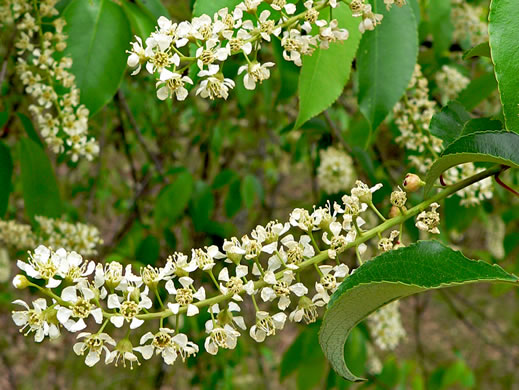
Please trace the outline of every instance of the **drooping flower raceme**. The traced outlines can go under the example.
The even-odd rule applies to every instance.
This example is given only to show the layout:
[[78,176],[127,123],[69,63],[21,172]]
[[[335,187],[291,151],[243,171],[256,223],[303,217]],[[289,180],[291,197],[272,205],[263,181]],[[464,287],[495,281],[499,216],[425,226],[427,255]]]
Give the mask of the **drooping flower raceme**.
[[[139,365],[141,358],[147,360],[159,354],[166,364],[173,364],[179,357],[183,360],[198,353],[198,345],[179,330],[179,325],[185,316],[196,316],[205,309],[211,317],[205,324],[206,336],[203,348],[212,355],[223,349],[233,349],[242,335],[246,332],[259,343],[283,329],[287,321],[310,323],[316,321],[319,312],[350,273],[349,267],[342,262],[345,251],[351,247],[362,264],[360,255],[365,253],[367,238],[377,236],[364,230],[369,212],[385,220],[373,204],[372,195],[381,185],[370,186],[357,180],[351,193],[343,197],[342,202],[308,210],[296,208],[290,215],[288,224],[273,220],[264,226],[257,226],[249,235],[224,241],[222,251],[215,245],[192,250],[190,256],[177,252],[168,258],[163,266],[144,266],[136,273],[131,266],[114,261],[104,265],[84,260],[80,254],[62,248],[55,251],[41,245],[31,253],[28,261],[18,261],[18,266],[26,275],[17,275],[12,282],[16,288],[34,287],[52,299],[38,298],[31,305],[19,300],[13,302],[24,307],[13,313],[13,320],[26,334],[34,333],[36,341],[58,337],[61,329],[77,334],[78,341],[73,348],[77,355],[85,355],[85,363],[90,366],[104,359],[106,364]],[[399,328],[398,309],[392,306],[387,315],[380,316],[373,331],[380,347],[393,347],[402,337],[403,329]],[[431,204],[432,211],[425,211],[417,216],[417,228],[438,233],[439,217],[436,204]],[[374,244],[382,251],[394,249],[399,230],[386,233]],[[406,197],[398,189],[391,198],[392,204],[405,205]],[[120,340],[114,340],[111,329],[124,327],[128,334]],[[252,319],[243,318],[242,308],[246,303],[255,313]],[[148,321],[157,321],[159,326],[151,330],[144,324]],[[172,316],[176,326],[168,326],[163,320]],[[301,277],[301,272],[315,271],[314,277]],[[205,285],[202,280],[210,280],[214,286]],[[200,272],[209,277],[200,279]],[[60,293],[53,291],[58,286]]]

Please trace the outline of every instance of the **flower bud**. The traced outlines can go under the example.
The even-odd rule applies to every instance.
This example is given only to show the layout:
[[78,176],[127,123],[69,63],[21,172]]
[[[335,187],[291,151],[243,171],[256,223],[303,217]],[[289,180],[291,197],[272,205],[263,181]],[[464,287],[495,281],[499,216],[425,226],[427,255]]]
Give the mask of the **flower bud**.
[[403,185],[404,189],[408,192],[414,192],[420,189],[420,187],[424,186],[425,182],[422,181],[418,175],[414,174],[407,174],[404,180]]
[[15,288],[19,289],[23,289],[28,287],[29,286],[29,282],[27,278],[23,275],[19,274],[14,277],[12,282]]
[[[392,206],[389,213],[389,218],[393,218],[402,215],[402,213],[400,209],[396,206]],[[403,205],[402,210],[406,211],[408,209],[404,206]]]

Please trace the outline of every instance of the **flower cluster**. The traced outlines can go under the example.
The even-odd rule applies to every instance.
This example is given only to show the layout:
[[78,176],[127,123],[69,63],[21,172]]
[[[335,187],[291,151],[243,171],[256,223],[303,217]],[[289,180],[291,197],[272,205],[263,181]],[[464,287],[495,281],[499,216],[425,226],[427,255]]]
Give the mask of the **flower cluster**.
[[[287,223],[272,221],[264,226],[257,226],[250,234],[225,240],[221,249],[215,245],[192,250],[190,255],[177,252],[168,257],[162,267],[145,266],[135,273],[130,264],[126,266],[116,261],[104,264],[85,261],[79,254],[60,249],[55,252],[42,245],[36,248],[27,262],[18,261],[18,266],[27,276],[19,274],[12,281],[16,288],[34,287],[52,299],[51,303],[40,297],[31,306],[21,301],[14,302],[23,306],[23,310],[13,312],[14,321],[27,333],[34,333],[36,341],[57,337],[63,329],[73,333],[80,332],[73,350],[79,355],[86,355],[85,363],[92,366],[103,358],[107,364],[120,361],[125,365],[139,364],[139,359],[149,359],[154,355],[160,355],[166,364],[171,364],[179,357],[183,360],[198,353],[200,347],[181,332],[182,319],[199,315],[206,310],[211,318],[205,323],[206,337],[203,348],[212,355],[223,349],[233,349],[244,332],[259,343],[284,328],[286,321],[310,323],[316,321],[321,307],[327,305],[331,296],[351,271],[344,261],[344,251],[353,249],[360,265],[370,238],[377,237],[380,251],[387,251],[402,245],[397,239],[400,231],[392,231],[386,239],[382,237],[383,229],[365,230],[365,219],[373,219],[366,213],[374,213],[382,221],[386,221],[373,203],[371,195],[381,187],[381,183],[371,187],[357,180],[350,193],[342,197],[342,202],[314,208],[312,212],[302,209],[293,210]],[[393,304],[390,309],[380,312],[379,319],[370,319],[371,323],[380,322],[374,330],[380,346],[393,346],[402,336],[397,307]],[[129,329],[126,337],[117,341],[107,331],[110,326]],[[210,286],[202,285],[200,273],[205,273],[212,282],[216,295],[209,297]],[[397,190],[391,200],[404,209],[407,198]],[[140,337],[135,334],[146,321],[157,321],[154,330],[147,329]],[[241,315],[246,302],[256,312],[251,322]],[[303,277],[299,276],[302,271],[314,271],[314,278]],[[175,327],[166,326],[164,320],[173,316]],[[418,222],[432,226],[427,219],[419,217]],[[85,332],[89,324],[98,328],[93,332]]]
[[488,26],[486,21],[487,13],[483,7],[469,3],[463,0],[452,0],[453,6],[451,12],[451,19],[454,26],[453,37],[454,41],[461,43],[468,42],[469,46],[472,47],[488,40]]
[[31,225],[19,223],[13,220],[6,221],[0,220],[0,241],[8,247],[19,250],[29,249],[41,244],[49,247],[56,248],[64,247],[77,252],[84,256],[91,256],[97,254],[96,246],[102,245],[103,241],[100,237],[99,230],[93,226],[81,223],[71,223],[58,219],[53,219],[41,216],[34,216],[38,226],[34,230]]
[[395,301],[379,309],[368,317],[368,326],[371,334],[374,340],[375,345],[382,350],[393,350],[400,342],[406,336],[406,332],[402,324],[399,308],[399,301]]
[[328,194],[332,194],[349,189],[353,184],[355,174],[353,166],[353,160],[347,153],[342,150],[332,146],[320,151],[320,164],[317,170],[317,177],[319,186]]
[[458,93],[465,89],[468,85],[471,80],[462,74],[454,67],[446,65],[443,65],[440,71],[436,73],[435,78],[436,83],[442,97],[442,103],[447,104],[450,100],[454,100],[458,95]]
[[[16,70],[24,86],[25,90],[33,99],[34,103],[29,106],[29,110],[34,117],[43,138],[54,153],[61,153],[65,152],[71,156],[72,161],[76,161],[81,157],[91,160],[99,153],[99,147],[95,139],[88,136],[88,122],[89,110],[79,102],[80,92],[75,83],[75,77],[70,71],[72,64],[72,58],[60,54],[65,50],[67,37],[64,33],[65,20],[57,17],[56,0],[45,0],[34,2],[24,0],[10,2],[3,8],[2,13],[12,12],[12,16],[18,33],[15,44],[18,56]],[[42,18],[50,28],[42,28]]]
[[[230,90],[234,88],[236,81],[223,75],[224,62],[234,55],[243,56],[246,63],[238,69],[238,75],[243,74],[244,87],[251,90],[270,77],[270,70],[275,64],[271,62],[259,62],[258,55],[264,41],[269,42],[273,39],[279,39],[283,50],[283,58],[301,67],[303,55],[311,55],[318,48],[327,49],[331,43],[347,40],[349,35],[347,30],[339,27],[337,19],[325,20],[319,12],[326,7],[346,7],[348,3],[335,0],[324,0],[320,1],[306,0],[302,6],[302,12],[296,14],[296,4],[283,0],[245,0],[237,5],[233,10],[222,8],[212,16],[205,14],[195,17],[190,21],[175,23],[165,17],[160,17],[155,31],[145,40],[138,36],[132,44],[127,63],[133,70],[132,75],[138,74],[143,66],[150,74],[157,76],[157,97],[162,100],[172,97],[183,101],[189,94],[188,90],[195,82],[187,73],[198,76],[195,95],[210,99],[227,98]],[[352,0],[350,6],[353,16],[362,18],[359,28],[362,32],[373,29],[382,20],[382,15],[373,14],[370,5],[361,0]],[[402,5],[403,1],[397,1],[397,5]]]
[[[393,112],[395,122],[401,134],[395,139],[398,144],[410,152],[409,161],[422,174],[427,172],[435,160],[442,151],[442,140],[432,135],[429,131],[430,123],[436,109],[436,103],[429,98],[429,91],[427,79],[423,75],[419,66],[417,64],[404,98],[395,105]],[[458,194],[462,199],[461,204],[467,206],[478,204],[485,199],[489,199],[493,196],[491,179],[487,178],[461,190]],[[446,184],[451,184],[483,170],[475,167],[473,163],[467,163],[450,169],[444,173],[443,177]]]

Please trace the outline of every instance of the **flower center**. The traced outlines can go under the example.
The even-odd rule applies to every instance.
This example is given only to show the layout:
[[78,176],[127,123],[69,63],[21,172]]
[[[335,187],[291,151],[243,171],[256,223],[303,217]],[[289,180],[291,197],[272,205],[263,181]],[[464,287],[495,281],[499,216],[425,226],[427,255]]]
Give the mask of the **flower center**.
[[176,301],[182,306],[186,306],[192,303],[193,299],[193,294],[190,288],[181,288],[177,290],[176,299]]
[[171,336],[168,334],[164,332],[160,332],[155,335],[153,340],[152,343],[153,346],[160,349],[163,349],[171,345]]
[[325,289],[330,290],[332,290],[336,288],[337,284],[335,276],[334,276],[330,274],[325,274],[321,279],[321,283]]
[[214,54],[212,50],[204,49],[206,50],[203,50],[199,57],[199,58],[205,66],[206,65],[212,64],[215,60],[215,58]]
[[158,51],[158,53],[157,51],[152,59],[152,62],[155,67],[161,69],[169,65],[170,61],[169,55],[168,54],[164,52]]
[[272,317],[268,316],[267,317],[262,319],[257,322],[257,327],[265,332],[267,336],[275,335],[275,328],[276,330]]
[[80,297],[73,307],[72,310],[72,314],[74,317],[81,318],[87,318],[90,313],[93,305],[82,297]]
[[300,245],[295,245],[287,251],[287,260],[288,264],[291,264],[298,265],[302,262],[303,258],[303,250]]
[[123,316],[128,320],[133,318],[139,313],[140,309],[137,303],[133,301],[127,300],[121,304],[121,308],[120,311]]
[[290,291],[288,287],[288,283],[284,281],[278,281],[277,283],[273,285],[273,289],[277,296],[288,296],[290,293]]
[[243,281],[237,277],[234,276],[230,278],[230,279],[226,284],[226,286],[233,295],[236,294],[240,293],[243,287]]

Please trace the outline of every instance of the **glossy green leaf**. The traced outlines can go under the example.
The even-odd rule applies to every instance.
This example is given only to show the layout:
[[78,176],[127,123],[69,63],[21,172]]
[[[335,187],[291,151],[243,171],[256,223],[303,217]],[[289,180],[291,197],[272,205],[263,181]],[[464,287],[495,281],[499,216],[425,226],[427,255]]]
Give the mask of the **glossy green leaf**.
[[501,131],[487,131],[474,133],[460,137],[446,148],[440,157],[431,167],[426,178],[426,185],[424,190],[425,196],[429,192],[436,180],[443,172],[452,167],[461,164],[469,162],[487,162],[506,165],[512,167],[519,167],[519,135],[513,132]]
[[519,133],[519,79],[518,75],[519,69],[519,8],[517,0],[492,0],[490,7],[489,22],[489,39],[491,54],[504,112],[506,129]]
[[438,113],[437,113],[432,117],[430,125],[430,133],[443,140],[445,145],[449,144],[461,135],[464,126],[467,121],[471,119],[470,115],[460,103],[453,101],[446,106]]
[[242,0],[196,0],[194,4],[193,11],[193,16],[199,16],[203,14],[206,14],[212,17],[215,13],[221,9],[226,7],[231,10],[235,8]]
[[481,43],[470,49],[466,51],[463,55],[463,59],[469,59],[475,57],[486,57],[490,58],[491,56],[489,42],[487,41],[482,43]]
[[137,5],[133,3],[127,2],[122,2],[122,6],[125,13],[131,25],[133,34],[139,36],[144,39],[150,35],[155,29],[156,22],[149,13],[144,10]]
[[480,103],[489,97],[497,88],[497,84],[494,73],[485,73],[479,77],[472,80],[468,86],[462,91],[458,95],[457,100],[462,103],[465,108],[470,111],[477,107]]
[[41,147],[29,138],[21,138],[18,144],[18,157],[20,161],[21,171],[21,178],[25,211],[26,215],[31,218],[37,215],[56,218],[61,216],[62,212],[62,205],[58,186],[51,163],[44,151]]
[[0,141],[0,219],[5,215],[8,205],[9,196],[11,191],[11,182],[13,170],[13,164],[11,155],[9,147]]
[[397,103],[404,93],[410,81],[417,60],[418,50],[418,36],[415,18],[412,9],[407,5],[400,8],[394,7],[388,12],[383,0],[376,0],[373,5],[373,12],[383,14],[384,18],[382,23],[373,31],[369,31],[364,34],[360,43],[357,58],[357,65],[359,81],[359,91],[358,95],[360,110],[370,123],[373,130],[377,128]]
[[65,55],[69,56],[74,60],[70,71],[76,76],[76,84],[80,91],[80,100],[90,111],[91,115],[95,113],[113,98],[119,86],[126,68],[127,55],[125,51],[129,49],[132,38],[130,24],[122,8],[111,0],[74,0],[68,5],[63,14],[66,21],[65,33],[68,37]]
[[191,174],[187,171],[182,171],[173,182],[165,187],[158,196],[154,212],[155,220],[158,224],[165,222],[168,224],[173,224],[183,213],[187,207],[193,191],[193,179]]
[[350,381],[358,381],[363,380],[352,374],[346,365],[344,358],[344,345],[352,329],[370,314],[379,308],[397,299],[428,290],[479,282],[492,282],[517,283],[519,278],[506,272],[497,265],[491,265],[482,261],[474,261],[436,241],[420,241],[407,247],[384,253],[365,263],[347,278],[343,282],[332,296],[325,314],[319,336],[320,344],[326,356],[337,373]]
[[503,127],[504,127],[501,121],[488,118],[476,118],[468,121],[464,124],[461,134],[461,136],[484,131],[491,131],[504,130]]
[[436,0],[429,2],[428,8],[430,19],[431,30],[433,37],[433,47],[437,56],[441,56],[443,54],[449,49],[452,39],[452,35],[454,27],[451,21],[451,0]]
[[[355,56],[361,35],[358,29],[359,19],[352,17],[351,12],[345,4],[341,5],[333,10],[333,17],[337,19],[341,28],[346,28],[349,32],[349,38],[343,42],[332,43],[328,49],[316,49],[311,56],[303,56],[303,63],[299,78],[298,96],[299,100],[299,113],[294,128],[299,128],[307,121],[325,110],[338,99],[349,79],[352,61]],[[326,13],[330,14],[328,9],[321,11],[321,17],[327,18]]]

